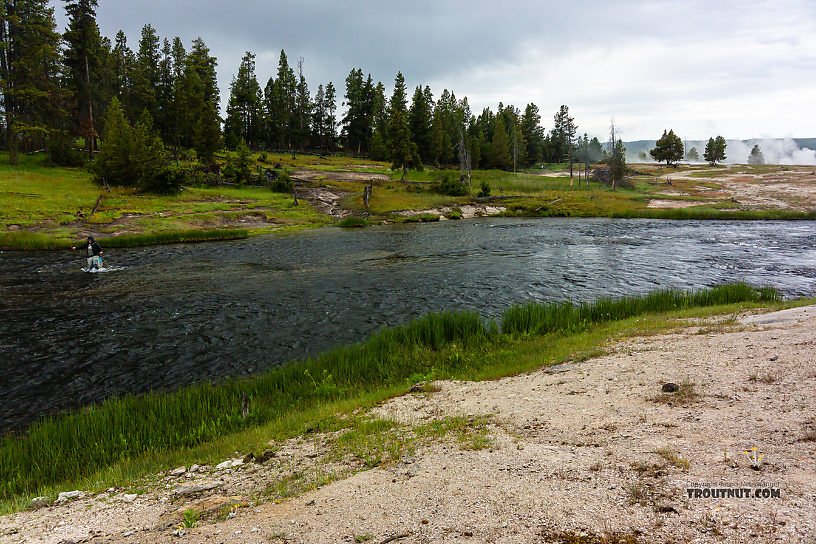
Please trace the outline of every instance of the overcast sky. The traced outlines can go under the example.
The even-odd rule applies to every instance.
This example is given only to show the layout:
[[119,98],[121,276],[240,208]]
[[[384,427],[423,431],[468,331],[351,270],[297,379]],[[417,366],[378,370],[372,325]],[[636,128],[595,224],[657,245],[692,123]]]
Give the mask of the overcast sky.
[[[257,74],[262,87],[276,71],[280,50],[284,48],[292,66],[301,56],[312,94],[320,83],[334,82],[340,103],[348,70],[358,67],[384,83],[390,94],[397,69],[403,72],[411,92],[416,85],[430,85],[436,99],[445,88],[453,90],[458,98],[467,96],[474,114],[489,105],[494,112],[499,101],[522,108],[530,101],[540,106],[543,127],[550,129],[558,105],[567,104],[581,132],[606,140],[611,117],[626,140],[657,139],[668,127],[687,139],[706,139],[719,133],[727,138],[778,137],[816,137],[816,0],[731,1],[605,1],[359,0],[298,0],[287,2],[268,0],[136,0],[99,0],[97,17],[102,33],[113,39],[119,28],[126,32],[131,48],[136,51],[142,25],[150,22],[162,38],[179,35],[187,45],[200,35],[218,58],[218,75],[224,104],[242,56],[247,49],[257,55]],[[61,30],[66,22],[62,1],[52,0]]]

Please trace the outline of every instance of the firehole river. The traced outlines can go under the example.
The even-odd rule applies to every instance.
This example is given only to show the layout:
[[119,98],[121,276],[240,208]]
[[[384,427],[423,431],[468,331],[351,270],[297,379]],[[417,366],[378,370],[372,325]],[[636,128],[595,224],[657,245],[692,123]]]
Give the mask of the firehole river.
[[816,289],[816,222],[750,222],[566,219],[533,220],[485,219],[420,225],[384,226],[352,231],[332,228],[222,242],[105,251],[114,272],[88,275],[79,271],[85,260],[79,252],[0,252],[0,434],[24,428],[43,414],[96,402],[109,396],[175,388],[194,382],[258,372],[339,344],[361,340],[382,326],[396,325],[433,310],[475,309],[484,317],[497,317],[506,306],[525,301],[590,300],[598,297],[636,294],[660,287],[698,288],[735,280],[776,286],[788,297],[811,295]]

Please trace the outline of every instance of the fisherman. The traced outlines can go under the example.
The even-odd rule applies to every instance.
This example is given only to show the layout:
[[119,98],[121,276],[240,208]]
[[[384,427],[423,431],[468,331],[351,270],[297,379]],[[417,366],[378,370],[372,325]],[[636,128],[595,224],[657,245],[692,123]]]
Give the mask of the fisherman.
[[[99,243],[95,241],[93,236],[88,236],[87,241],[87,263],[88,265],[86,270],[90,271],[92,269],[99,269],[102,264],[101,256],[103,252]],[[76,250],[76,246],[72,246],[72,250]]]

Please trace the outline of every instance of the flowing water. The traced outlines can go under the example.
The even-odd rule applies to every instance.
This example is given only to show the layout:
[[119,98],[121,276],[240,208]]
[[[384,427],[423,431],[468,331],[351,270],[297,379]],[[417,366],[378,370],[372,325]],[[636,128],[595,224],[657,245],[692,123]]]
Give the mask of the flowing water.
[[697,288],[737,280],[776,286],[787,296],[811,295],[816,289],[816,222],[744,222],[572,219],[527,220],[487,219],[432,224],[374,227],[361,230],[323,229],[284,235],[268,235],[238,241],[105,251],[112,273],[84,274],[85,257],[76,252],[0,252],[0,433],[22,428],[42,414],[95,402],[112,395],[176,388],[193,382],[258,372],[342,343],[361,340],[380,327],[398,324],[432,310],[473,309],[494,318],[507,306],[524,301],[591,300],[600,296],[638,294],[659,287]]

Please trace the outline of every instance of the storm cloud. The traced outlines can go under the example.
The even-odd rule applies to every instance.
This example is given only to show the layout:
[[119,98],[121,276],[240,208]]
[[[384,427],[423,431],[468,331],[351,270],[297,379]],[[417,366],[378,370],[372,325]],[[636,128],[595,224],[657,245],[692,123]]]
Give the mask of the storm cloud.
[[[605,1],[569,2],[533,1],[501,2],[471,1],[350,1],[306,0],[288,3],[252,0],[227,3],[208,0],[144,0],[137,2],[100,0],[97,18],[103,33],[112,38],[119,29],[125,30],[132,48],[136,49],[142,25],[150,22],[162,37],[180,36],[187,44],[200,35],[219,59],[218,75],[223,97],[227,96],[230,81],[245,51],[256,53],[257,71],[262,86],[275,73],[280,49],[285,49],[291,64],[303,56],[305,74],[313,93],[319,83],[333,81],[341,96],[349,69],[359,67],[390,89],[397,70],[402,71],[409,86],[430,85],[436,97],[447,87],[460,98],[467,96],[474,112],[501,102],[523,108],[528,101],[538,104],[545,127],[552,126],[552,116],[560,104],[568,104],[581,132],[605,138],[612,116],[626,140],[657,138],[666,127],[689,139],[705,139],[717,133],[729,138],[816,136],[816,5],[810,0],[778,0],[771,2],[663,2]],[[55,5],[60,26],[65,24],[62,2]]]

